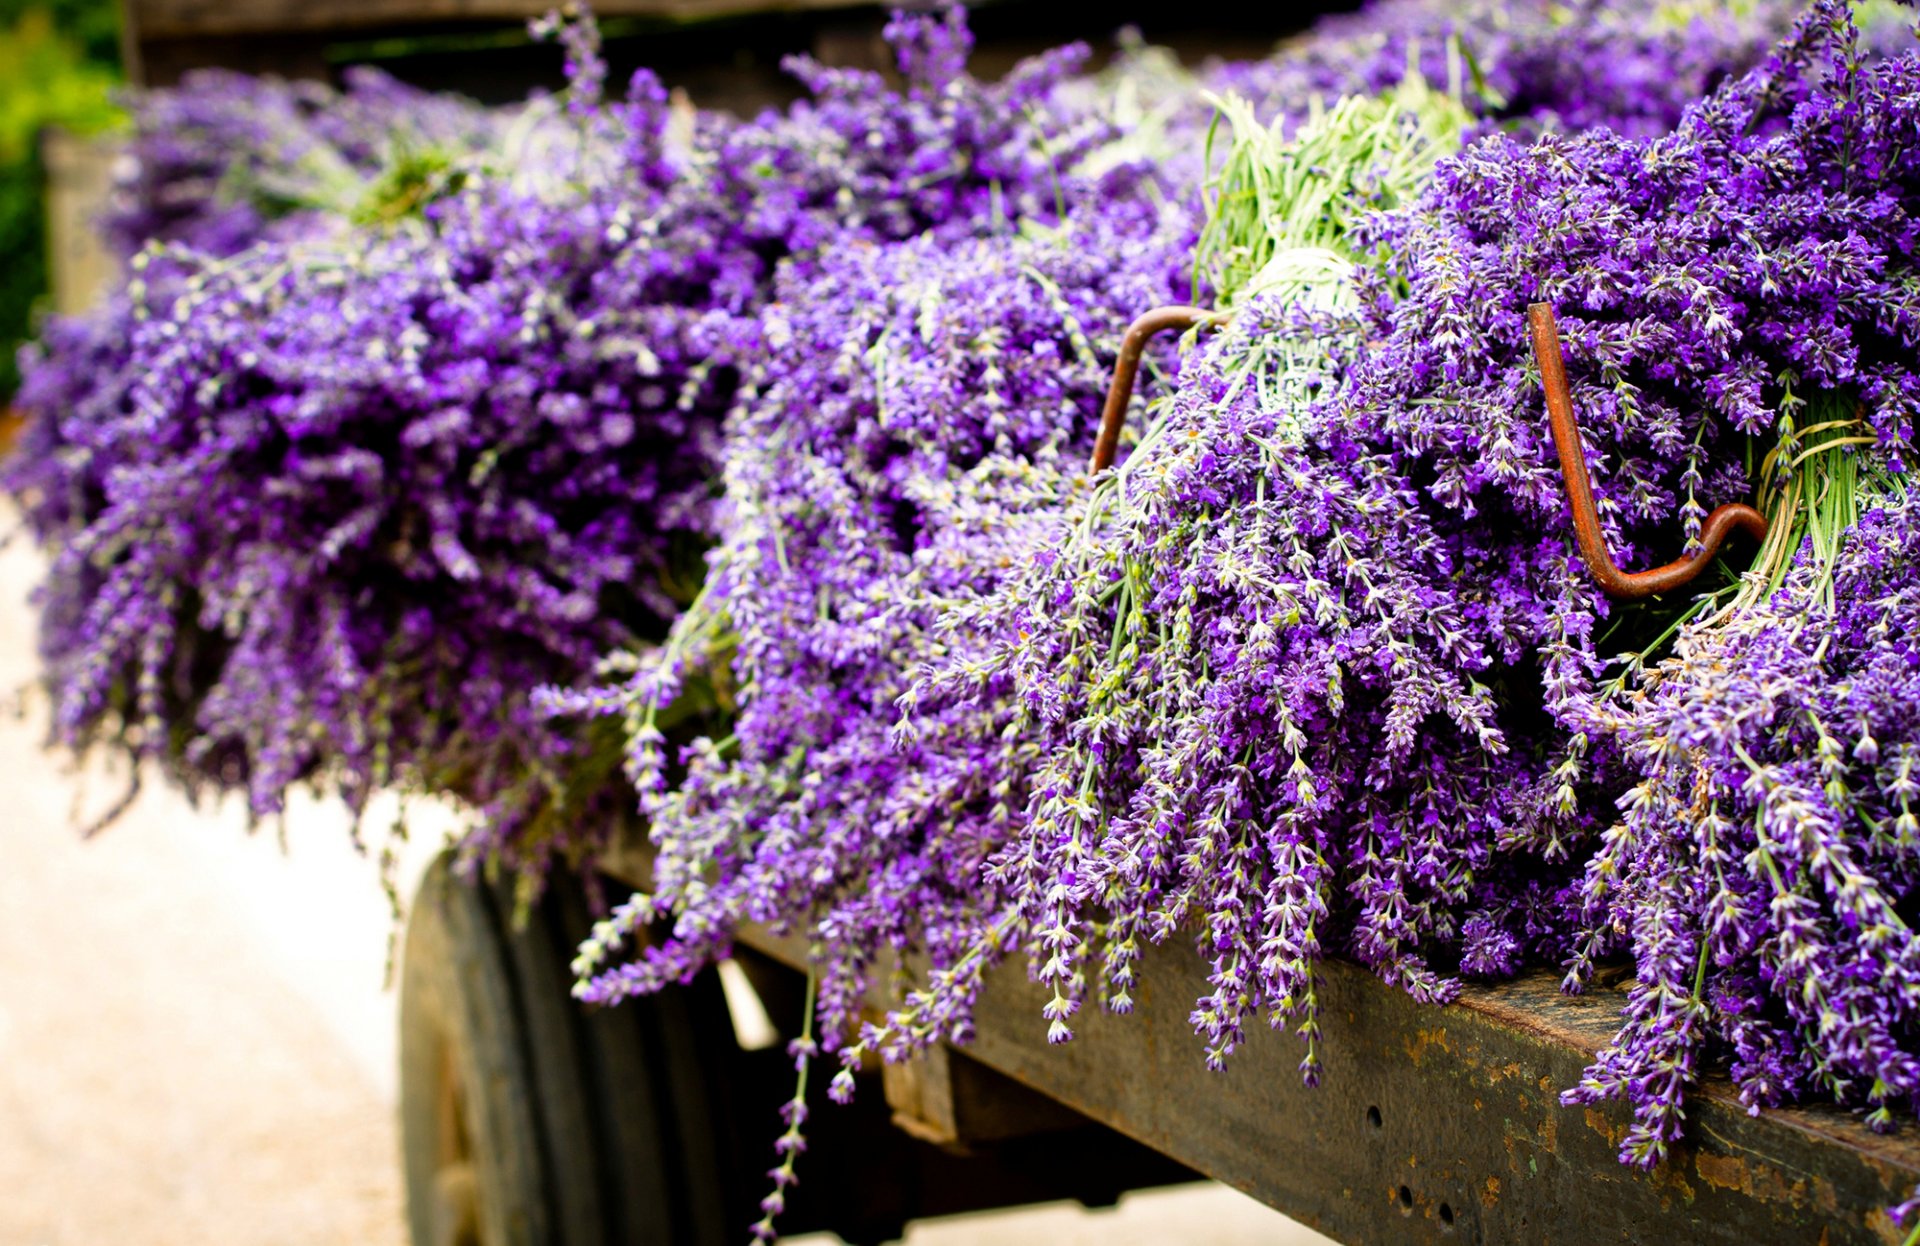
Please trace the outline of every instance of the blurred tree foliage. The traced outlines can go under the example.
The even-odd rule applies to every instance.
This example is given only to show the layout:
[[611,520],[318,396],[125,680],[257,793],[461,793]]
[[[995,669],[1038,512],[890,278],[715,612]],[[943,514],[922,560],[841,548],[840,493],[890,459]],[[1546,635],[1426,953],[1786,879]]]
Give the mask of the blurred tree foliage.
[[121,117],[110,96],[118,80],[118,9],[115,0],[0,0],[0,403],[10,397],[18,381],[14,356],[21,342],[32,333],[34,317],[47,288],[44,182],[37,137],[46,126],[57,125],[85,134],[113,126]]

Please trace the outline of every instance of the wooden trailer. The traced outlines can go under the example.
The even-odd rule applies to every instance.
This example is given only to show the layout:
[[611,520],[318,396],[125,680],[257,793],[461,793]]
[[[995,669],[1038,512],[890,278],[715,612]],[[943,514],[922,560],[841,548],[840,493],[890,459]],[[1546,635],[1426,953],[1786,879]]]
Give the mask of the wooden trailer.
[[[1192,946],[1178,941],[1148,951],[1135,1015],[1083,1014],[1071,1044],[1048,1046],[1038,996],[1015,963],[990,977],[972,1044],[868,1074],[852,1107],[815,1106],[800,1185],[781,1224],[790,1233],[829,1228],[854,1243],[890,1241],[912,1218],[1068,1197],[1103,1205],[1131,1189],[1205,1176],[1225,1182],[1345,1243],[1802,1243],[1835,1246],[1906,1241],[1885,1210],[1920,1186],[1920,1141],[1909,1132],[1882,1137],[1831,1107],[1747,1114],[1724,1078],[1711,1078],[1690,1102],[1685,1138],[1667,1163],[1645,1175],[1617,1162],[1624,1108],[1563,1108],[1557,1100],[1616,1027],[1621,984],[1569,998],[1547,972],[1467,991],[1449,1007],[1422,1006],[1345,961],[1324,966],[1322,1085],[1304,1088],[1292,1035],[1255,1033],[1223,1074],[1208,1072],[1185,1018],[1206,977]],[[738,1242],[766,1183],[778,1106],[792,1095],[792,1065],[780,1046],[743,1050],[715,976],[616,1008],[590,1012],[569,999],[570,959],[590,920],[580,886],[560,879],[524,924],[502,889],[459,881],[443,862],[430,873],[413,909],[402,972],[402,1106],[411,1227],[416,1246],[694,1246]],[[126,0],[126,54],[133,80],[162,86],[203,65],[322,78],[345,60],[402,55],[413,81],[503,97],[520,93],[530,78],[506,29],[551,6],[541,0]],[[877,63],[878,5],[854,0],[596,0],[596,12],[702,103],[746,108],[781,98],[778,52],[809,49],[832,63]],[[987,62],[1167,9],[1123,0],[1000,0],[976,17]],[[742,930],[735,960],[781,1032],[798,1032],[805,948],[761,929]],[[1330,4],[1308,4],[1247,15],[1179,14],[1148,37],[1233,54],[1251,54]],[[645,885],[649,857],[637,836],[605,862],[615,884]]]

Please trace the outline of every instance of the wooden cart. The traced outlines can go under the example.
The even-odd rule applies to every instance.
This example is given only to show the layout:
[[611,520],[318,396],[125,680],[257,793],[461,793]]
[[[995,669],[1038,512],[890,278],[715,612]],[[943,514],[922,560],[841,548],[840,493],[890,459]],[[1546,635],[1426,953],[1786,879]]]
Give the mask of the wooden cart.
[[[1073,1043],[1049,1047],[1037,995],[1016,963],[989,978],[973,1044],[872,1074],[852,1108],[816,1107],[802,1179],[782,1227],[794,1233],[830,1228],[853,1242],[886,1241],[914,1217],[1067,1197],[1104,1204],[1131,1188],[1211,1176],[1347,1243],[1903,1243],[1885,1210],[1920,1185],[1920,1138],[1873,1135],[1848,1114],[1825,1108],[1746,1114],[1725,1079],[1712,1079],[1691,1099],[1685,1138],[1661,1169],[1642,1175],[1617,1163],[1623,1108],[1561,1108],[1557,1099],[1613,1031],[1621,1002],[1618,986],[1571,999],[1543,972],[1426,1008],[1346,962],[1323,967],[1323,1084],[1304,1088],[1291,1035],[1255,1033],[1224,1074],[1207,1072],[1185,1018],[1206,974],[1190,945],[1176,941],[1146,954],[1136,1015],[1083,1014]],[[458,882],[443,864],[431,872],[414,908],[403,975],[403,1117],[415,1246],[606,1246],[735,1243],[766,1183],[777,1106],[791,1095],[791,1065],[782,1050],[742,1051],[713,978],[595,1013],[571,1002],[569,961],[589,919],[577,885],[557,885],[523,926],[497,889]],[[201,65],[324,77],[340,44],[500,28],[550,7],[548,0],[126,0],[126,51],[133,80],[162,85]],[[871,0],[595,0],[601,17],[640,21],[660,42],[722,59],[692,70],[702,102],[755,103],[778,71],[749,35],[785,20],[780,36],[843,64],[871,56],[879,18]],[[802,948],[748,928],[736,956],[772,1017],[791,1034],[800,1015]],[[1128,20],[1126,3],[1052,0],[1025,8],[1026,34],[1043,43],[1062,21]],[[483,40],[443,54],[427,85],[458,85],[497,74]],[[647,858],[636,844],[608,862],[618,882],[644,884]],[[1213,47],[1244,53],[1273,33],[1243,29]],[[1324,4],[1307,3],[1259,19],[1296,27]],[[433,83],[453,61],[469,78]]]

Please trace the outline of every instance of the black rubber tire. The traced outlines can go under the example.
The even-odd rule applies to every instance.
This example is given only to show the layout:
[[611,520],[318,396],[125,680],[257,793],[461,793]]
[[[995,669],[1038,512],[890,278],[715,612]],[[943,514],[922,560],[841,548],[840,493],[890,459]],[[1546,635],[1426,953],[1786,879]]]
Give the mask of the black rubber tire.
[[[585,1009],[570,998],[570,960],[590,921],[577,881],[556,876],[539,906],[516,928],[507,894],[455,878],[443,857],[426,876],[409,923],[402,983],[401,1117],[413,1246],[729,1246],[743,1240],[753,1214],[730,1098],[731,1073],[740,1056],[717,980],[710,972],[691,984],[607,1009]],[[465,1239],[456,1232],[462,1219],[476,1227]]]
[[480,892],[453,879],[443,859],[430,869],[416,898],[408,926],[401,981],[400,1113],[409,1225],[414,1246],[541,1246],[555,1240],[545,1197],[533,1087],[520,1034],[513,978],[489,902]]

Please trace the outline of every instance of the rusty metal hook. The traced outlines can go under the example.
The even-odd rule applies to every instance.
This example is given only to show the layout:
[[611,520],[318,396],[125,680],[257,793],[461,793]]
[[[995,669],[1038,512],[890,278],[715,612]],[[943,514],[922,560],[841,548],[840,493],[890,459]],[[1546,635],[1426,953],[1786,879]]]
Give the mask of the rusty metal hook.
[[1762,513],[1745,504],[1725,504],[1710,512],[1701,531],[1699,553],[1653,569],[1635,573],[1624,572],[1614,563],[1601,528],[1586,467],[1582,439],[1573,413],[1554,311],[1550,303],[1534,302],[1527,309],[1533,350],[1540,371],[1553,435],[1572,513],[1578,545],[1587,567],[1604,592],[1617,600],[1636,600],[1684,586],[1700,574],[1734,530],[1745,531],[1759,541],[1765,540],[1769,525]]
[[1103,409],[1099,434],[1089,463],[1089,474],[1097,473],[1111,466],[1116,456],[1120,433],[1133,392],[1140,359],[1146,345],[1156,335],[1169,328],[1190,329],[1203,324],[1226,322],[1224,316],[1195,307],[1174,305],[1155,308],[1141,315],[1130,324],[1123,338]]

